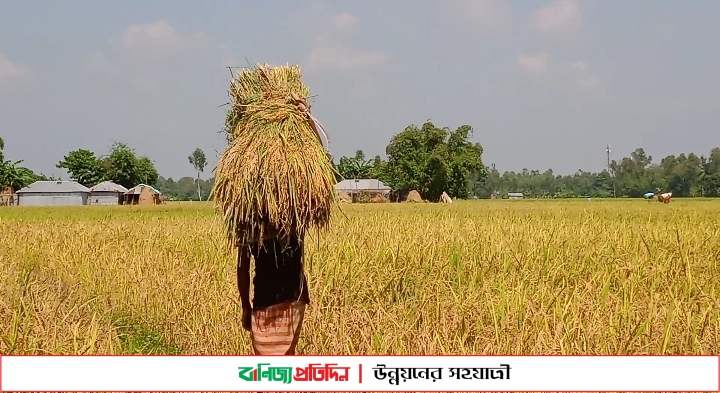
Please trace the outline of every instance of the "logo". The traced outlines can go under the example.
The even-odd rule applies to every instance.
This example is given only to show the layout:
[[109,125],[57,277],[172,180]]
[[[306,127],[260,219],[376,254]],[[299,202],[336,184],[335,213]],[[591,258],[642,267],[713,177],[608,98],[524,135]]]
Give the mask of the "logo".
[[286,385],[294,381],[311,381],[315,382],[326,381],[333,381],[344,382],[348,381],[350,367],[341,367],[336,364],[327,364],[323,365],[317,364],[310,364],[305,367],[275,367],[270,365],[270,363],[260,363],[255,367],[238,367],[240,379],[250,382],[259,381],[264,381],[281,382]]
[[292,380],[292,375],[293,367],[274,367],[267,363],[262,363],[257,365],[257,368],[249,367],[238,367],[239,371],[239,377],[245,381],[267,381],[282,382],[285,384],[289,384]]

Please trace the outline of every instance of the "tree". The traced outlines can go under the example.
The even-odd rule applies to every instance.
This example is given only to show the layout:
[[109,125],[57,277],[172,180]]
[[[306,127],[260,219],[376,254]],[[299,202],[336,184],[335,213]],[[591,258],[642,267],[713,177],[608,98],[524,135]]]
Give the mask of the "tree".
[[378,179],[385,183],[389,183],[386,175],[387,171],[387,163],[377,154],[370,162],[370,166],[368,170],[368,177]]
[[205,154],[200,148],[196,148],[193,152],[188,158],[190,164],[194,167],[197,172],[197,186],[198,200],[202,200],[201,185],[200,173],[204,171],[204,169],[207,165],[207,162]]
[[35,174],[34,172],[27,168],[18,165],[24,161],[20,160],[15,161],[5,160],[4,153],[5,144],[3,139],[0,136],[0,191],[4,190],[8,187],[12,187],[14,190],[18,190],[27,186],[38,180],[42,179],[42,177]]
[[483,150],[479,143],[474,144],[468,140],[472,135],[472,128],[466,124],[451,132],[448,128],[439,128],[429,121],[419,128],[413,124],[393,137],[386,149],[388,159],[386,176],[391,186],[401,190],[417,189],[425,198],[437,200],[444,191],[452,197],[465,198],[469,196],[473,180],[481,182],[487,177],[487,170],[482,163],[481,157]]
[[159,175],[155,167],[153,162],[147,157],[143,156],[138,159],[137,167],[138,177],[141,181],[143,183],[148,185],[155,186],[158,180]]
[[703,163],[703,170],[699,180],[701,183],[705,196],[717,197],[720,196],[720,148],[713,148],[708,158],[702,157]]
[[131,188],[141,183],[154,186],[158,179],[158,174],[152,161],[147,157],[137,157],[134,150],[123,143],[115,142],[112,147],[110,155],[103,158],[102,161],[107,174],[107,178],[127,188]]
[[487,177],[488,173],[482,162],[483,147],[478,143],[473,144],[468,140],[472,135],[472,128],[466,124],[451,132],[448,138],[446,159],[449,163],[450,174],[448,192],[451,197],[467,198],[470,194],[471,184],[471,176],[474,177],[473,181],[478,182],[483,182]]
[[429,189],[430,177],[427,170],[430,158],[438,144],[446,138],[447,134],[446,130],[438,129],[428,121],[421,129],[414,125],[409,126],[403,131],[394,136],[386,148],[386,153],[388,157],[388,169],[393,182],[391,186],[400,190],[410,190],[417,189],[424,197]]
[[365,153],[361,150],[357,150],[354,157],[346,157],[344,156],[339,159],[338,171],[344,179],[357,179],[370,178],[372,173],[373,161],[371,160],[366,160]]
[[131,188],[141,183],[154,186],[159,176],[153,162],[147,157],[138,157],[130,147],[123,143],[115,142],[111,147],[110,154],[99,158],[93,152],[83,149],[72,151],[65,156],[56,166],[67,170],[71,178],[87,187],[91,187],[105,180],[111,180],[127,188]]
[[12,187],[15,191],[21,189],[41,179],[41,176],[39,176],[29,169],[24,167],[18,166],[23,160],[19,160],[14,162],[8,161],[0,162],[0,192],[8,187]]
[[[163,194],[171,200],[194,200],[197,196],[196,178],[188,177],[181,178],[177,181],[171,178],[167,178],[159,177],[156,188],[164,193]],[[214,177],[207,180],[201,180],[202,186],[202,200],[210,200],[210,190],[211,192],[214,182]]]
[[104,158],[105,167],[107,172],[107,176],[115,182],[129,189],[142,182],[137,175],[137,158],[133,150],[123,143],[115,142],[112,147],[110,155]]
[[102,161],[97,158],[93,152],[83,149],[78,149],[67,154],[55,167],[67,170],[70,175],[70,178],[87,187],[92,187],[106,179],[107,174],[103,165]]

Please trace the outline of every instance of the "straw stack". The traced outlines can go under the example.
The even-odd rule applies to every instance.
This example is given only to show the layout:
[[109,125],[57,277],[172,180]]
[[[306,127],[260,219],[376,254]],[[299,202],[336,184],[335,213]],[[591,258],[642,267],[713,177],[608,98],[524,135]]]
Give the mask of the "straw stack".
[[258,240],[271,235],[285,242],[291,235],[303,236],[310,228],[327,228],[333,206],[339,202],[334,188],[336,172],[318,131],[327,136],[310,112],[308,102],[309,90],[302,82],[299,66],[272,67],[257,65],[251,68],[244,69],[232,79],[229,91],[231,106],[226,118],[226,130],[229,146],[218,161],[213,194],[216,207],[222,214],[231,244]]

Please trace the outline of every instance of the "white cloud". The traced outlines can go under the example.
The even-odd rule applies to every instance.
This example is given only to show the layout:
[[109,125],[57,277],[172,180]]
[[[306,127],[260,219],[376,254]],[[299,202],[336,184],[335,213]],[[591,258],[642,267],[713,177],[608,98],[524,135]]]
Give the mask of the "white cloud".
[[[163,19],[147,24],[137,24],[129,26],[121,33],[117,39],[109,41],[109,45],[105,48],[100,49],[85,59],[84,68],[103,77],[119,77],[122,73],[135,79],[134,84],[152,87],[155,83],[152,78],[160,72],[166,72],[168,67],[177,68],[208,61],[208,59],[218,60],[217,68],[231,65],[229,51],[226,45],[222,45],[205,33],[188,33],[179,31]],[[198,60],[186,61],[193,56]],[[227,63],[220,64],[219,57]]]
[[348,34],[357,24],[357,19],[350,13],[341,13],[334,17],[329,31],[317,37],[307,59],[309,67],[317,69],[333,70],[343,72],[350,72],[380,67],[386,63],[387,57],[382,52],[375,50],[365,50],[357,48],[349,42]]
[[557,0],[552,3],[536,10],[530,17],[530,26],[532,30],[542,34],[564,34],[571,33],[579,27],[582,21],[582,17],[579,5],[576,0]]
[[513,16],[512,11],[507,0],[455,0],[445,2],[445,4],[468,21],[475,30],[482,34],[492,34],[507,30],[513,25]]
[[380,67],[384,65],[386,61],[385,55],[378,51],[363,51],[324,39],[319,39],[317,44],[313,49],[308,56],[308,63],[310,67],[332,69],[345,72],[350,72],[364,69]]
[[570,71],[576,85],[585,91],[596,94],[607,94],[608,90],[605,81],[600,78],[597,74],[591,71],[586,63],[582,62],[575,62],[573,63],[566,64],[566,68]]
[[124,50],[146,58],[165,58],[169,56],[182,55],[189,51],[203,47],[211,42],[211,38],[203,33],[185,34],[179,32],[172,26],[164,20],[159,20],[152,23],[131,25],[122,34],[120,40],[120,45]]
[[536,75],[544,73],[548,70],[549,64],[549,56],[545,54],[539,54],[541,55],[531,56],[519,55],[517,59],[518,65],[525,71]]
[[517,63],[519,67],[529,74],[536,76],[546,74],[551,78],[555,78],[566,86],[569,83],[586,92],[597,95],[608,95],[608,90],[607,85],[604,80],[593,71],[591,69],[587,63],[580,61],[564,63],[558,62],[550,56],[546,54],[540,54],[536,55],[519,55],[517,58]]
[[25,69],[18,65],[11,62],[0,53],[0,81],[5,80],[13,79],[25,76],[27,73]]

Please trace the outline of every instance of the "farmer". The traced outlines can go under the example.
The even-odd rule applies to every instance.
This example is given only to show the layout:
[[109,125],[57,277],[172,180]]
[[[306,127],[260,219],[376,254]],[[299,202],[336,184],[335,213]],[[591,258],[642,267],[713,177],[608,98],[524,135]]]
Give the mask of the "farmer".
[[[306,277],[304,273],[303,239],[293,236],[286,245],[281,244],[275,237],[269,237],[260,242],[241,243],[238,252],[237,280],[242,308],[242,327],[250,332],[253,348],[256,355],[294,355],[304,317],[305,308],[310,303]],[[254,290],[252,304],[250,300],[250,255],[255,259]]]
[[[252,346],[256,355],[294,355],[304,318],[305,308],[310,302],[307,280],[304,271],[304,236],[292,235],[286,245],[273,234],[258,242],[239,242],[237,280],[242,306],[242,326],[251,333]],[[314,131],[322,146],[322,139],[314,118],[310,115],[309,106],[305,100],[293,94],[293,98],[301,112],[306,114],[308,124]],[[254,290],[252,304],[250,300],[250,256],[255,260],[255,273],[253,283]],[[325,152],[328,160],[333,161],[327,148]]]
[[669,204],[672,197],[672,192],[666,192],[668,193],[663,193],[658,197],[659,201],[664,203],[665,204]]

